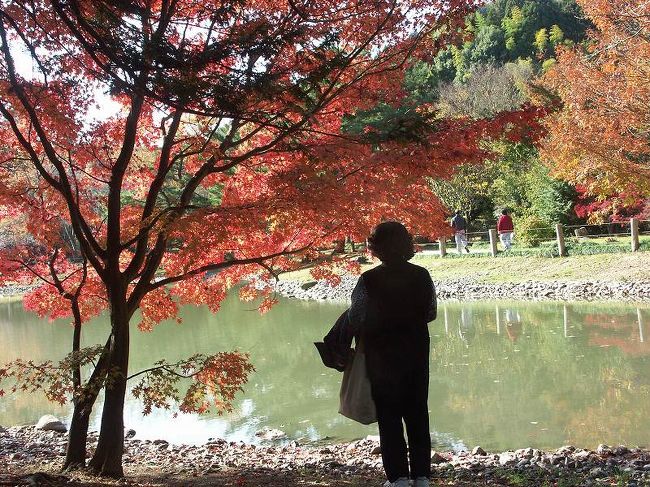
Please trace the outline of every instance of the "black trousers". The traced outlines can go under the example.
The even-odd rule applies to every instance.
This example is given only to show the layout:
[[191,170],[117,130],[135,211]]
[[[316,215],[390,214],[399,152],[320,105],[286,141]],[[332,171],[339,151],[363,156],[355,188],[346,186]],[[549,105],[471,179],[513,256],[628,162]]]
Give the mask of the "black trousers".
[[[414,479],[420,477],[430,478],[431,466],[431,441],[429,427],[428,400],[428,374],[420,373],[406,379],[398,384],[372,384],[372,395],[376,406],[378,422],[383,465],[388,480],[392,482],[401,477]],[[408,448],[405,440],[403,423],[405,424],[408,441]]]

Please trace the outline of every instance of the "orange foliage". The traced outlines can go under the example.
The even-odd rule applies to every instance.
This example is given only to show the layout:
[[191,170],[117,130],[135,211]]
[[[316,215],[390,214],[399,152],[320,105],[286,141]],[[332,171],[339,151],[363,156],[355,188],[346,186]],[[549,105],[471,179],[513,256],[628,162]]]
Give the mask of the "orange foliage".
[[604,196],[622,192],[639,192],[647,195],[650,191],[650,58],[650,4],[646,2],[632,2],[628,0],[577,0],[595,26],[587,46],[564,50],[559,53],[558,62],[544,77],[545,84],[559,95],[562,109],[546,120],[549,136],[544,145],[543,155],[549,160],[557,175],[586,187],[590,194]]

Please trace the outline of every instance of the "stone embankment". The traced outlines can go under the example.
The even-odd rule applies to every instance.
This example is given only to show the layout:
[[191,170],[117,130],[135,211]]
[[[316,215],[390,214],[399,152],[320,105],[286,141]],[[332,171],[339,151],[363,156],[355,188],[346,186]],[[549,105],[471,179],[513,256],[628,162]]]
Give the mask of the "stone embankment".
[[[481,300],[492,299],[582,301],[610,300],[623,301],[650,301],[650,281],[630,282],[581,281],[561,282],[529,281],[514,283],[487,283],[470,280],[446,280],[442,282],[434,282],[439,300]],[[306,300],[327,300],[347,302],[357,281],[358,276],[344,276],[339,286],[333,287],[324,281],[281,281],[276,284],[276,290],[283,296]]]
[[[280,444],[271,442],[266,447],[216,439],[199,446],[169,444],[165,440],[143,441],[134,436],[126,440],[124,460],[127,475],[145,471],[155,472],[157,482],[165,483],[179,477],[197,479],[234,469],[243,475],[264,469],[278,474],[299,470],[334,479],[368,479],[369,485],[380,484],[382,477],[380,449],[376,436],[344,444],[318,445],[299,445],[295,442]],[[650,484],[650,451],[622,446],[611,448],[601,444],[595,451],[566,446],[554,451],[545,451],[529,448],[498,453],[488,453],[478,446],[471,451],[451,452],[432,452],[433,477],[447,484],[470,485],[474,483],[499,485],[557,485],[560,479],[567,486],[626,485],[630,487]],[[56,472],[62,463],[67,436],[59,432],[38,430],[32,426],[0,428],[0,463],[7,474],[40,471]],[[89,439],[89,451],[95,449],[97,438],[96,433],[91,433]]]
[[0,298],[18,297],[22,296],[28,292],[33,289],[33,286],[11,285],[0,286]]

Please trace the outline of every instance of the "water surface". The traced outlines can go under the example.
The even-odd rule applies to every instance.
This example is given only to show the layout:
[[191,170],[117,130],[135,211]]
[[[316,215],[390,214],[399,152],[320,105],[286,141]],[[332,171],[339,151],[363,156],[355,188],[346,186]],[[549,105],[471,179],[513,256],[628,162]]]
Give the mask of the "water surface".
[[[442,449],[471,447],[476,444],[495,450],[524,447],[555,448],[567,443],[594,448],[598,443],[646,445],[650,444],[650,309],[645,305],[535,303],[523,302],[441,303],[438,319],[430,325],[432,337],[430,405],[431,426],[435,447]],[[142,417],[140,402],[129,396],[124,421],[142,439],[163,438],[173,442],[199,443],[213,437],[256,442],[255,432],[266,426],[283,430],[290,439],[336,441],[353,439],[376,433],[376,426],[361,426],[337,414],[340,374],[322,366],[312,342],[320,339],[343,310],[345,305],[284,300],[263,317],[248,305],[230,297],[216,316],[203,307],[182,308],[183,324],[163,323],[150,333],[134,331],[132,341],[131,374],[162,358],[172,361],[194,354],[236,349],[249,352],[256,370],[235,403],[235,412],[221,416],[174,415],[174,408]],[[23,310],[21,302],[0,304],[0,364],[17,357],[40,360],[61,358],[70,349],[71,329],[65,319],[48,323]],[[42,414],[53,413],[69,419],[70,409],[51,404],[38,394],[16,394],[0,398],[0,425],[33,424]],[[98,319],[84,327],[84,345],[103,343],[108,327],[105,319]],[[95,414],[92,427],[97,428],[99,417]]]

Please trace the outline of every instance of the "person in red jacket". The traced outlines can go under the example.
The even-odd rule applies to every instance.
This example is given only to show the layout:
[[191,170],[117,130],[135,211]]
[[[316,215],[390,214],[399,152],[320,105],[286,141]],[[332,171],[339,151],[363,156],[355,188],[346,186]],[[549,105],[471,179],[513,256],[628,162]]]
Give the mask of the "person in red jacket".
[[512,240],[514,229],[513,221],[509,214],[507,209],[503,209],[501,214],[497,222],[497,230],[501,241],[505,251],[510,250],[512,244]]

